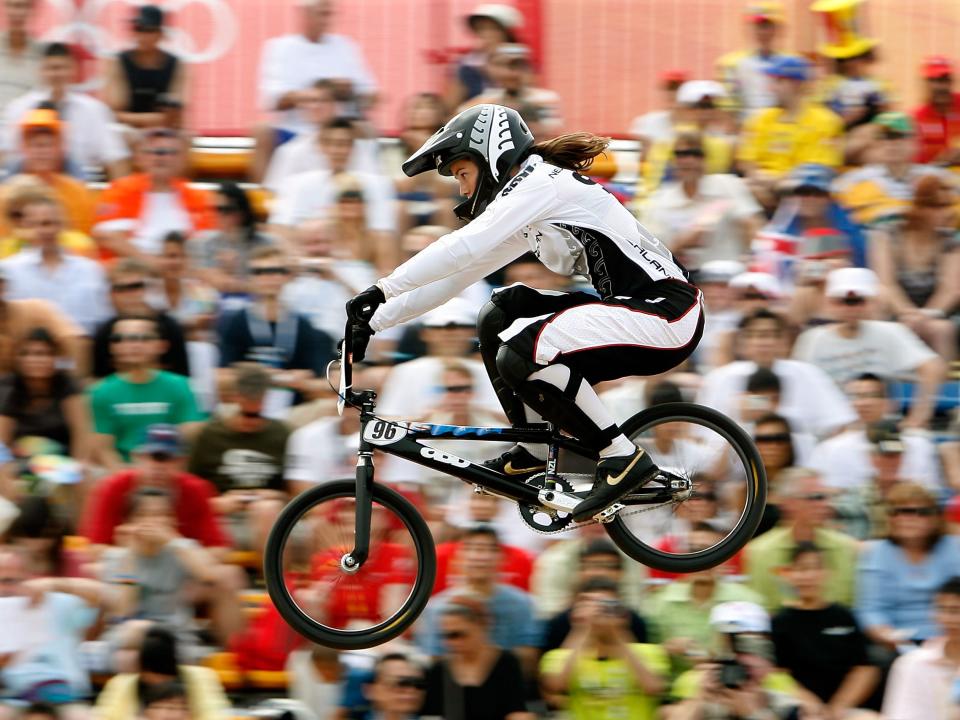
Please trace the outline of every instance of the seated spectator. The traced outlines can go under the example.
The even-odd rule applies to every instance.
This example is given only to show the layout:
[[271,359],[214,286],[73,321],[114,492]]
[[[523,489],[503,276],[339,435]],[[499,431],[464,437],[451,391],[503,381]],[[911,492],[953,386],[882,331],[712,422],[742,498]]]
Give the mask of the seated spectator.
[[861,224],[888,221],[900,215],[908,209],[913,199],[916,182],[926,175],[942,175],[946,171],[937,167],[913,162],[917,147],[916,130],[911,117],[903,113],[884,112],[874,118],[871,124],[876,133],[870,153],[872,162],[843,174],[833,185],[833,193],[840,204],[850,211],[854,220]]
[[53,498],[40,495],[28,495],[19,499],[15,507],[20,512],[10,525],[6,533],[6,538],[10,545],[23,553],[23,559],[35,577],[70,577],[78,574],[75,559],[65,548],[65,540],[68,535],[68,521],[62,517],[61,508],[56,506]]
[[825,599],[824,588],[828,573],[820,548],[811,543],[800,543],[794,550],[785,577],[795,593],[796,599],[777,613],[772,619],[772,638],[776,649],[777,665],[791,673],[818,712],[842,718],[852,709],[860,707],[868,701],[880,678],[880,672],[868,660],[868,642],[850,609]]
[[[40,199],[55,200],[55,196],[37,176],[21,174],[7,181],[2,187],[0,198],[1,223],[6,227],[6,234],[0,237],[0,259],[8,257],[30,246],[32,231],[24,225],[22,207]],[[99,250],[95,242],[85,233],[74,230],[62,230],[58,239],[59,243],[67,251],[90,258],[98,258]]]
[[858,549],[857,543],[853,538],[826,527],[831,514],[828,492],[818,474],[808,468],[793,468],[782,472],[778,479],[783,518],[777,527],[748,543],[744,550],[744,567],[749,587],[761,595],[766,609],[776,611],[783,603],[785,589],[778,577],[780,570],[789,565],[791,554],[799,543],[812,542],[822,549],[826,568],[830,570],[829,581],[825,588],[825,599],[850,606],[853,600],[854,584],[854,570]]
[[[578,576],[581,587],[594,583],[605,583],[613,589],[618,602],[620,602],[620,589],[624,575],[624,559],[614,545],[607,539],[597,539],[592,541],[581,550],[580,569]],[[576,598],[572,604],[562,611],[547,620],[540,649],[545,653],[562,646],[571,631],[573,618],[572,613],[576,603]],[[623,607],[627,618],[626,630],[629,634],[633,643],[647,643],[649,638],[645,621],[633,609]]]
[[212,484],[183,471],[183,449],[179,434],[174,427],[157,424],[148,429],[144,442],[135,449],[133,466],[101,480],[93,491],[85,509],[79,532],[95,545],[117,545],[130,501],[138,490],[147,487],[160,489],[173,498],[177,533],[197,541],[206,547],[224,547],[229,542],[221,529],[212,502],[216,490]]
[[677,91],[689,78],[689,71],[681,69],[668,69],[659,74],[657,87],[662,91],[661,109],[656,109],[636,117],[631,123],[629,133],[640,145],[640,162],[644,163],[652,147],[657,144],[670,142],[675,136],[675,126],[683,123],[686,113],[677,100]]
[[767,412],[756,418],[753,430],[753,439],[763,463],[765,475],[768,483],[768,497],[761,522],[755,533],[755,537],[763,534],[777,525],[781,518],[777,479],[780,473],[788,468],[799,465],[804,465],[805,455],[809,454],[809,447],[813,440],[807,436],[798,436],[793,433],[789,421],[774,412]]
[[[373,267],[381,274],[400,264],[398,249],[393,227],[388,228],[385,221],[380,229],[371,222],[371,212],[376,211],[379,215],[376,205],[381,200],[367,192],[363,178],[353,173],[344,173],[334,177],[335,201],[331,211],[335,233],[342,245],[345,256]],[[392,196],[388,203],[392,213],[396,213]],[[373,176],[380,180],[386,180],[385,177]]]
[[186,65],[176,56],[158,47],[164,36],[164,12],[157,5],[143,5],[138,7],[130,22],[134,35],[134,46],[104,61],[102,96],[114,112],[118,121],[133,128],[162,127],[171,128],[179,126],[179,117],[187,86]]
[[273,125],[260,126],[255,130],[256,146],[252,175],[254,182],[262,179],[271,154],[275,148],[299,134],[311,132],[308,123],[297,109],[301,92],[308,89],[319,79],[327,79],[335,84],[337,100],[343,105],[340,111],[357,118],[374,101],[376,85],[358,45],[349,38],[328,32],[334,12],[334,0],[306,0],[299,9],[301,21],[299,32],[270,39],[263,45],[259,73],[259,92],[261,109],[276,114]]
[[[289,696],[311,711],[318,718],[331,717],[340,706],[349,670],[341,660],[339,650],[313,644],[304,649],[294,650],[288,657],[285,668],[288,678]],[[391,706],[383,705],[380,710],[387,711],[394,706],[400,706],[401,712],[412,710],[402,701],[414,695],[413,690],[420,690],[416,695],[417,709],[422,701],[422,672],[403,655],[388,653],[377,662],[385,662],[382,674],[374,673],[374,684],[381,683],[378,688],[368,687],[367,694],[372,702],[386,701]],[[415,688],[408,679],[398,686],[397,681],[415,676],[417,672],[419,677],[421,688]],[[398,661],[395,668],[385,658]],[[401,658],[404,666],[398,665]]]
[[490,55],[496,48],[505,43],[517,43],[517,33],[524,23],[523,15],[515,8],[504,3],[484,3],[475,7],[466,17],[466,24],[474,39],[474,48],[458,58],[451,69],[453,76],[450,80],[444,99],[446,107],[458,107],[463,103],[480,94],[492,84],[488,72]]
[[845,133],[864,126],[888,108],[890,101],[888,89],[883,81],[871,76],[871,66],[876,62],[876,55],[873,47],[868,47],[862,52],[844,57],[836,57],[835,53],[826,55],[826,62],[833,64],[833,72],[823,83],[824,104],[843,120]]
[[179,680],[145,687],[140,703],[142,707],[141,714],[142,720],[191,720],[192,716],[189,706],[187,690]]
[[231,533],[235,547],[262,550],[274,521],[288,498],[284,481],[284,452],[290,432],[283,423],[263,417],[263,403],[270,384],[270,376],[259,365],[239,368],[235,376],[232,399],[237,411],[227,417],[213,419],[202,428],[193,445],[188,465],[189,473],[213,482],[220,494],[212,503]]
[[[215,556],[195,540],[179,535],[174,509],[175,499],[168,491],[145,485],[129,497],[123,523],[114,534],[117,547],[110,547],[100,556],[101,576],[105,584],[124,586],[117,597],[117,624],[108,631],[105,640],[115,649],[145,621],[166,625],[175,629],[181,649],[188,655],[196,655],[200,641],[192,602],[200,587],[217,584],[219,569]],[[226,644],[239,611],[238,598],[229,592],[212,593],[211,626],[213,633],[222,644]]]
[[777,412],[787,418],[798,432],[805,432],[819,436],[828,434],[855,420],[856,416],[846,399],[826,373],[816,366],[795,360],[782,359],[785,348],[785,322],[780,316],[766,310],[758,310],[741,322],[738,348],[743,359],[717,368],[706,375],[697,397],[697,402],[719,410],[738,420],[741,416],[737,400],[749,377],[759,368],[771,369],[781,382],[781,399]]
[[[894,411],[886,382],[876,375],[865,373],[846,383],[844,388],[858,416],[858,422],[845,431],[818,444],[811,453],[808,465],[821,473],[825,484],[833,490],[846,491],[856,490],[870,484],[875,470],[870,461],[873,443],[868,438],[868,428],[892,416]],[[942,475],[939,467],[936,448],[924,434],[916,432],[904,432],[899,435],[898,442],[902,451],[898,463],[898,476],[935,489],[941,485]]]
[[945,363],[906,326],[896,322],[872,320],[874,299],[882,292],[877,276],[866,268],[845,268],[832,271],[827,278],[825,293],[835,322],[806,330],[798,337],[793,350],[793,358],[820,367],[839,386],[843,386],[863,372],[886,378],[916,378],[916,390],[906,422],[909,427],[925,428],[932,417],[938,389],[946,374]]
[[586,720],[620,714],[640,720],[653,720],[657,715],[660,694],[665,690],[669,664],[666,652],[658,645],[640,644],[630,631],[627,610],[620,602],[615,583],[594,578],[579,587],[570,615],[572,627],[562,646],[545,653],[540,663],[541,683],[549,697],[563,700],[569,717],[573,720]]
[[911,649],[894,662],[887,682],[881,716],[893,720],[926,720],[930,718],[953,718],[947,709],[956,705],[956,679],[953,671],[960,655],[960,578],[952,577],[937,587],[933,612],[937,627],[937,633],[919,648]]
[[696,282],[703,295],[705,307],[709,309],[706,315],[703,334],[697,348],[694,352],[693,361],[698,371],[703,374],[728,361],[723,358],[722,346],[729,345],[725,340],[734,333],[741,319],[741,315],[736,308],[735,297],[738,291],[730,286],[730,281],[735,277],[744,273],[745,269],[741,263],[734,261],[708,261],[703,264],[696,276]]
[[249,293],[249,277],[248,266],[250,252],[259,247],[275,244],[274,238],[259,231],[253,206],[245,191],[234,182],[221,182],[214,193],[215,227],[208,232],[191,236],[188,247],[191,258],[190,266],[195,270],[227,300],[237,298],[245,300]]
[[173,632],[162,627],[151,627],[146,632],[137,650],[138,662],[134,663],[135,671],[119,674],[109,679],[97,698],[94,711],[100,720],[129,720],[135,717],[145,698],[152,694],[155,688],[176,681],[181,682],[185,689],[191,720],[220,720],[230,706],[216,672],[208,668],[178,663],[178,646]]
[[743,116],[749,116],[753,112],[775,106],[777,101],[769,69],[787,55],[777,50],[778,39],[783,36],[784,16],[783,4],[777,0],[762,0],[758,2],[752,2],[747,6],[744,19],[750,26],[751,48],[734,51],[721,56],[716,63],[718,77],[726,87],[731,107]]
[[960,111],[960,94],[953,92],[954,67],[951,60],[943,56],[934,55],[926,57],[922,66],[925,89],[925,103],[914,110],[913,115],[917,126],[919,146],[917,151],[916,163],[935,163],[949,166],[957,163],[956,139],[960,136],[960,123],[957,118]]
[[142,438],[144,431],[156,422],[183,426],[189,430],[192,424],[202,420],[187,378],[157,369],[164,343],[158,333],[157,323],[151,318],[128,317],[116,321],[110,340],[118,370],[88,389],[95,432],[96,457],[100,464],[111,470],[120,470],[130,459],[130,454]]
[[8,0],[3,4],[5,20],[5,31],[0,37],[0,114],[7,105],[16,98],[34,88],[39,73],[42,55],[42,46],[32,34],[30,26],[35,7],[33,0]]
[[104,189],[100,196],[94,232],[103,249],[116,256],[137,258],[150,264],[161,251],[163,238],[171,231],[178,231],[187,235],[214,228],[212,198],[208,192],[191,186],[184,174],[186,139],[176,130],[155,128],[143,131],[138,148],[139,166],[142,172],[116,179]]
[[450,596],[434,615],[434,631],[438,641],[432,653],[436,659],[426,676],[426,691],[422,713],[427,716],[460,717],[466,720],[481,720],[485,718],[502,718],[506,720],[532,720],[536,715],[525,711],[525,690],[523,674],[518,657],[508,649],[511,644],[497,641],[496,624],[503,622],[502,609],[495,601],[486,604],[486,598],[460,594]]
[[281,302],[282,291],[290,276],[287,257],[277,248],[268,246],[255,249],[250,256],[249,270],[252,277],[251,293],[254,301],[248,306],[223,316],[218,326],[221,384],[229,383],[235,363],[256,362],[269,371],[273,388],[267,399],[266,413],[270,418],[283,413],[303,395],[309,396],[326,384],[322,379],[333,351],[331,338],[311,325],[307,319]]
[[164,238],[162,253],[158,258],[159,270],[159,281],[151,298],[153,306],[169,314],[184,330],[192,341],[210,340],[210,330],[219,307],[219,293],[206,282],[205,274],[191,272],[186,249],[187,240],[181,233],[173,231]]
[[705,174],[703,139],[699,135],[683,134],[676,139],[673,148],[675,179],[661,186],[644,204],[642,218],[646,227],[658,237],[689,270],[697,272],[704,263],[714,260],[738,260],[749,251],[750,242],[759,226],[760,208],[742,179],[730,174]]
[[947,580],[960,573],[960,537],[944,534],[944,520],[935,496],[923,487],[913,483],[900,483],[893,487],[887,496],[889,530],[886,538],[868,541],[857,564],[857,585],[856,612],[867,636],[874,642],[894,653],[911,642],[927,640],[937,635],[937,626],[932,612],[937,589]]
[[11,448],[22,438],[41,437],[56,443],[61,453],[85,461],[90,455],[91,425],[86,401],[70,374],[57,368],[57,359],[62,356],[62,350],[46,328],[38,327],[27,334],[18,348],[16,366],[13,373],[0,382],[0,442]]
[[372,681],[364,687],[364,694],[370,703],[370,709],[374,716],[386,720],[403,720],[420,717],[420,710],[424,703],[427,684],[423,670],[404,654],[389,652],[377,659],[374,667]]
[[98,327],[93,338],[93,377],[103,378],[116,372],[115,353],[111,338],[115,333],[115,327],[122,319],[130,317],[146,317],[153,318],[159,338],[163,341],[156,367],[183,376],[190,376],[186,344],[182,328],[177,321],[164,311],[159,311],[150,305],[147,292],[152,273],[147,265],[132,259],[122,259],[113,264],[108,273],[110,284],[110,300],[116,314]]
[[30,231],[31,244],[0,263],[6,282],[7,296],[12,299],[40,299],[50,302],[92,337],[100,324],[112,315],[108,295],[108,282],[102,266],[98,262],[66,251],[60,240],[65,227],[63,209],[55,199],[36,196],[33,200],[21,205],[22,226]]
[[871,267],[876,271],[882,285],[882,295],[889,312],[915,332],[948,362],[957,356],[957,328],[951,318],[960,305],[960,246],[956,239],[956,192],[943,178],[927,175],[918,180],[912,204],[901,227],[875,232],[871,245]]
[[40,70],[40,87],[21,96],[7,104],[3,117],[4,130],[0,144],[8,164],[18,167],[22,161],[21,120],[43,102],[53,103],[60,120],[65,124],[64,138],[67,163],[80,177],[84,177],[89,168],[105,168],[111,178],[121,177],[129,168],[129,152],[119,134],[112,125],[115,118],[107,105],[89,95],[69,89],[77,76],[76,62],[72,50],[65,43],[53,42],[44,47]]
[[[63,124],[54,110],[39,109],[30,111],[21,121],[20,126],[22,138],[22,163],[17,177],[22,175],[36,179],[42,187],[56,198],[64,209],[66,230],[76,231],[85,235],[89,234],[93,225],[95,207],[93,196],[84,183],[64,173]],[[95,243],[86,237],[83,255],[94,255]],[[5,235],[11,231],[4,217],[0,221],[0,234]],[[3,198],[9,197],[5,191]]]

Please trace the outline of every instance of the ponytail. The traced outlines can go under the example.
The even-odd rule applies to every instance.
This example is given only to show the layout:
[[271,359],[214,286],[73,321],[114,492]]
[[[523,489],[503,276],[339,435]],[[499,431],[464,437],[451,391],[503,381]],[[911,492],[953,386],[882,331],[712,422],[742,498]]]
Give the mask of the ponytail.
[[550,140],[537,143],[530,148],[530,154],[535,154],[540,156],[548,163],[568,170],[581,171],[587,170],[598,155],[604,153],[610,142],[610,138],[602,137],[585,132],[577,132],[559,136]]

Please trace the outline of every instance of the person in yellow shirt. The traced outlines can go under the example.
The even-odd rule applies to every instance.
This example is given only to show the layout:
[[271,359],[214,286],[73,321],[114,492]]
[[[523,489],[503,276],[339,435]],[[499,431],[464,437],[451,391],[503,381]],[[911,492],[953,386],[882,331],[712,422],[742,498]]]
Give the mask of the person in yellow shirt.
[[[33,176],[18,176],[4,185],[0,203],[0,259],[5,259],[30,246],[32,230],[24,224],[24,208],[37,202],[53,201],[60,205],[55,195],[41,182]],[[77,230],[65,229],[60,232],[58,243],[63,249],[77,255],[97,259],[98,251],[96,243],[87,235]]]
[[810,64],[804,58],[782,57],[767,70],[773,79],[773,87],[777,100],[777,106],[758,111],[745,122],[737,158],[742,170],[753,180],[774,180],[781,177],[800,164],[813,163],[836,167],[842,163],[842,119],[822,104],[814,103],[804,96],[811,72]]

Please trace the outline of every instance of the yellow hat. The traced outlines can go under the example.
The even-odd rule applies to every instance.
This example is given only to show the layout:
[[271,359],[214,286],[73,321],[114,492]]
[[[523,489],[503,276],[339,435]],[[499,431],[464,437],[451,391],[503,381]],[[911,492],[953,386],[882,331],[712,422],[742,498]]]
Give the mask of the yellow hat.
[[864,54],[878,44],[878,39],[860,36],[858,10],[864,0],[818,0],[811,5],[811,10],[822,14],[827,42],[818,46],[818,51],[824,56],[835,59],[848,59]]

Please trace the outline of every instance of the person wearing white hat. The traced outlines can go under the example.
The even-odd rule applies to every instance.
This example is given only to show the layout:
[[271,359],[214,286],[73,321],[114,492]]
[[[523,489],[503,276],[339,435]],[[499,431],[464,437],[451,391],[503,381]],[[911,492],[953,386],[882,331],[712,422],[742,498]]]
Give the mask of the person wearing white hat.
[[[742,271],[730,278],[728,285],[732,307],[732,312],[724,321],[721,328],[716,330],[709,364],[713,368],[733,362],[738,356],[736,341],[739,325],[743,319],[760,310],[779,309],[785,294],[778,277],[766,272]],[[707,325],[712,321],[708,316]]]
[[475,7],[466,17],[466,24],[476,40],[475,48],[457,60],[455,66],[452,70],[453,77],[444,97],[447,107],[457,107],[466,101],[479,95],[490,86],[491,80],[487,72],[487,64],[494,50],[503,43],[516,43],[518,39],[517,32],[523,25],[523,15],[511,5],[500,3],[484,3]]
[[742,316],[736,305],[736,290],[730,287],[730,280],[745,271],[744,264],[733,260],[712,260],[704,263],[700,268],[698,275],[698,283],[704,295],[705,306],[708,310],[702,339],[693,356],[693,360],[698,372],[704,373],[730,360],[720,358],[720,349],[729,346],[728,338],[735,332]]
[[841,268],[828,273],[826,284],[828,310],[836,322],[806,330],[799,336],[793,351],[793,358],[818,366],[841,386],[863,373],[871,373],[883,378],[902,378],[916,380],[917,388],[906,422],[911,427],[925,427],[932,416],[937,389],[945,377],[946,367],[940,357],[906,326],[900,323],[872,319],[874,300],[880,292],[880,283],[875,273],[867,268]]

